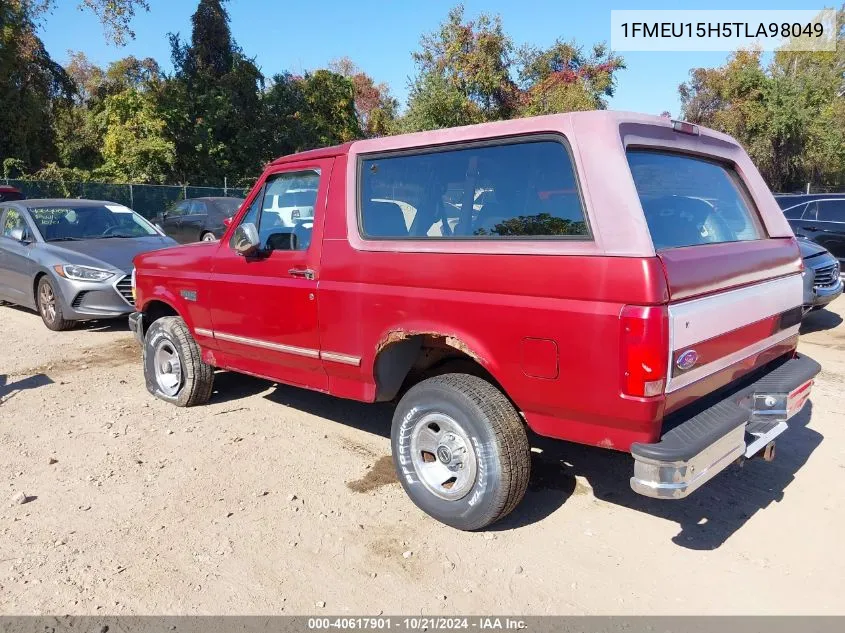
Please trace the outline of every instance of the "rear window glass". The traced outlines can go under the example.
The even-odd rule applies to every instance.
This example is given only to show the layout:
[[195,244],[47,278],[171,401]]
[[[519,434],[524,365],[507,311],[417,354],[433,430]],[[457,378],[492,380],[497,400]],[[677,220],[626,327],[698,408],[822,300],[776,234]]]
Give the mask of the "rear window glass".
[[659,250],[686,246],[763,239],[765,235],[756,212],[737,175],[731,168],[715,162],[684,155],[643,150],[628,150],[627,155],[631,171],[655,248]]
[[360,215],[362,234],[368,238],[408,239],[525,239],[551,237],[590,238],[571,160],[566,146],[560,140],[537,140],[439,150],[422,153],[367,158],[361,161]]

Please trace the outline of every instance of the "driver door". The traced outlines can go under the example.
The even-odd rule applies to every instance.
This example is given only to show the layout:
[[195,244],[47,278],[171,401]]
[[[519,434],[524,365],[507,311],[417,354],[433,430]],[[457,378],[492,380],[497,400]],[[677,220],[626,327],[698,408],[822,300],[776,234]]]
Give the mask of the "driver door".
[[191,201],[183,201],[169,210],[162,220],[161,225],[166,235],[181,243],[185,243],[182,227],[183,216],[187,213]]
[[[328,381],[320,359],[317,313],[317,288],[320,270],[320,256],[322,229],[325,218],[326,196],[334,158],[329,158],[283,166],[264,177],[221,241],[214,257],[209,287],[213,335],[219,350],[229,355],[230,368],[317,390],[328,390]],[[276,194],[304,186],[313,187],[315,197],[315,218],[299,222],[294,226],[286,226],[272,210]],[[260,247],[257,254],[245,257],[234,250],[232,238],[237,227],[245,223],[252,223],[258,228]]]
[[[29,254],[33,246],[34,234],[22,212],[15,207],[0,208],[0,262],[0,294],[3,298],[16,304],[34,308],[33,285],[32,281],[34,277],[34,265]],[[14,230],[22,230],[24,237],[24,242],[14,238]]]

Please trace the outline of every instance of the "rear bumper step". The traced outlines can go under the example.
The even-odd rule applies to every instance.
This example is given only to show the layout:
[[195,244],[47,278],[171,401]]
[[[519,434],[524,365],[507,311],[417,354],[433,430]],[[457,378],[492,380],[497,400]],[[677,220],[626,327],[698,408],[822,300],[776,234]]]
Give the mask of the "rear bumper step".
[[631,448],[635,463],[631,486],[634,491],[649,497],[674,499],[686,497],[740,457],[751,457],[763,449],[788,428],[786,421],[800,411],[809,398],[814,377],[818,374],[821,368],[817,362],[803,355],[797,355],[754,381],[693,415],[664,434],[659,442],[651,444],[634,443]]

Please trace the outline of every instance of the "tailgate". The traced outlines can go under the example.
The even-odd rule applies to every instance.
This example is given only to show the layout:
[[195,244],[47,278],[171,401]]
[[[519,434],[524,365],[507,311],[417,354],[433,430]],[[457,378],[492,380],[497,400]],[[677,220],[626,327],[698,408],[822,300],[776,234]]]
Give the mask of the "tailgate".
[[721,157],[677,151],[671,148],[629,148],[626,153],[654,247],[663,265],[670,294],[668,310],[669,350],[666,390],[667,413],[720,388],[752,370],[795,348],[802,312],[803,289],[801,256],[793,237],[771,237],[765,218],[734,163]]

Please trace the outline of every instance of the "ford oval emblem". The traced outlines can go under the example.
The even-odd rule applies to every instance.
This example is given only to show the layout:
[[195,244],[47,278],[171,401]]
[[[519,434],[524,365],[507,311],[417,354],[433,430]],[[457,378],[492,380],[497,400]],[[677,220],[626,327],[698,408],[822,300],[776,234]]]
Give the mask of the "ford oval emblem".
[[676,362],[676,365],[680,370],[685,371],[690,369],[698,362],[698,353],[694,350],[691,349],[686,351],[679,356]]

